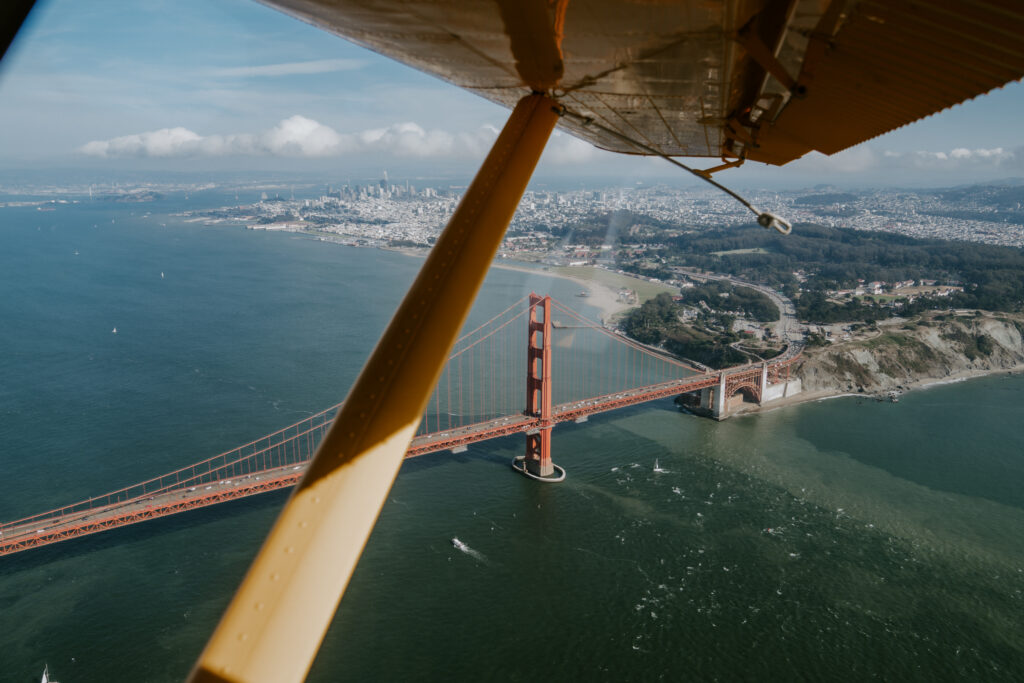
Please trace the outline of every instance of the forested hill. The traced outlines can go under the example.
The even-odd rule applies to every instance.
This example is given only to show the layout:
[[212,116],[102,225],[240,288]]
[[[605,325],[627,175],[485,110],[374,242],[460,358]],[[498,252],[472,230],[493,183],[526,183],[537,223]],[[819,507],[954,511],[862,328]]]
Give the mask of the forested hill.
[[659,254],[667,263],[735,274],[746,279],[792,288],[795,284],[794,271],[804,271],[809,278],[803,287],[810,290],[840,289],[855,286],[858,280],[891,282],[906,280],[934,279],[944,283],[965,285],[965,292],[959,296],[955,305],[993,310],[1024,310],[1024,249],[936,239],[919,239],[891,233],[825,227],[811,224],[798,224],[788,237],[754,226],[695,232],[669,237]]

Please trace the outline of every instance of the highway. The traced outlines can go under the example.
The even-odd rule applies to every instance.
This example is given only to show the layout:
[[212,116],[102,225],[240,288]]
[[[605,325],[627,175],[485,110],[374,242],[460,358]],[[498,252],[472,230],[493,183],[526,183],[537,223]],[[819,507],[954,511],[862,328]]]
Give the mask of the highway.
[[779,309],[780,317],[772,326],[774,335],[786,345],[786,350],[772,361],[783,361],[795,358],[804,348],[804,333],[795,316],[795,306],[791,300],[770,287],[746,281],[730,275],[696,273],[690,269],[675,267],[671,269],[676,275],[695,280],[712,280],[723,281],[735,286],[751,288],[766,295]]

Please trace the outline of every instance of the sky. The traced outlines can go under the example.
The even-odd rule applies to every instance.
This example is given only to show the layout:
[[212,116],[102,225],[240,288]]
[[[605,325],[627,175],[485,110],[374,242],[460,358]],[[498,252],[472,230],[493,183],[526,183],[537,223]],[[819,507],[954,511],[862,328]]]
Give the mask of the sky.
[[[275,170],[375,176],[386,168],[393,178],[434,173],[472,175],[508,115],[502,107],[249,0],[106,0],[102,3],[67,0],[41,0],[0,66],[0,169],[81,168],[171,170]],[[1019,123],[1024,104],[1024,85],[1018,82],[828,158],[815,152],[780,169],[751,163],[715,178],[740,187],[799,187],[824,183],[840,187],[943,186],[1024,177],[1024,138]],[[636,159],[608,153],[556,131],[536,172],[539,178],[603,180],[621,184],[662,179],[689,185],[696,182],[660,159]],[[715,165],[711,160],[692,160],[695,166]]]

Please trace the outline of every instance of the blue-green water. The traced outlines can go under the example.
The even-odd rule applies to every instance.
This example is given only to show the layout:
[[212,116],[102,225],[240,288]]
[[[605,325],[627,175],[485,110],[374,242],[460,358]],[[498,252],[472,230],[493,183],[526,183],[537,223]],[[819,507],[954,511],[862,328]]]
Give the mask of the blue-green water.
[[[460,455],[434,454],[404,466],[309,679],[314,681],[417,680],[1022,680],[1024,673],[1024,377],[1004,375],[911,393],[896,405],[838,399],[717,423],[677,413],[670,401],[656,402],[555,429],[555,460],[570,472],[565,484],[539,487],[507,467],[523,446],[520,438],[490,441]],[[341,248],[290,235],[204,227],[166,215],[184,206],[175,198],[146,206],[76,205],[50,212],[0,209],[0,520],[19,517],[157,474],[261,435],[340,400],[420,263],[389,252]],[[198,654],[284,498],[275,494],[0,559],[0,682],[36,680],[45,661],[63,682],[182,679]],[[571,282],[496,270],[482,292],[478,321],[534,288],[580,305]],[[451,547],[453,535],[468,543],[475,555]]]

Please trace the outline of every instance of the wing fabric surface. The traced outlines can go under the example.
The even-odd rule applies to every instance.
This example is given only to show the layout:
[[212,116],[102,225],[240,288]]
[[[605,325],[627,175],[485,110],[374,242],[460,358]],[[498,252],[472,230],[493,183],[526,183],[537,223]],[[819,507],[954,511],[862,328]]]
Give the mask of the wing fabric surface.
[[[751,0],[539,0],[267,0],[271,6],[510,108],[530,90],[546,90],[572,112],[669,155],[743,158],[781,165],[814,150],[831,154],[944,109],[1024,76],[1024,4],[1016,0]],[[556,77],[531,80],[523,71],[523,26],[510,19],[510,8],[527,6],[540,12],[561,41],[561,62],[550,66]],[[604,149],[635,154],[642,151],[579,120],[562,119],[561,128]],[[559,55],[536,54],[542,69]]]

